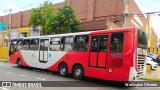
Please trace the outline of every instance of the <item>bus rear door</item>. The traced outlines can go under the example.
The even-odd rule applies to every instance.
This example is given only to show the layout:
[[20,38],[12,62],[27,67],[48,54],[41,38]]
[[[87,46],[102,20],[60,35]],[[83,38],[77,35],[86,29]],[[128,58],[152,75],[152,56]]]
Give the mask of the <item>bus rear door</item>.
[[104,68],[105,70],[106,66],[107,53],[108,39],[108,35],[106,35],[94,36],[96,35],[90,37],[90,48],[89,52],[90,50],[89,55],[89,67],[98,68]]

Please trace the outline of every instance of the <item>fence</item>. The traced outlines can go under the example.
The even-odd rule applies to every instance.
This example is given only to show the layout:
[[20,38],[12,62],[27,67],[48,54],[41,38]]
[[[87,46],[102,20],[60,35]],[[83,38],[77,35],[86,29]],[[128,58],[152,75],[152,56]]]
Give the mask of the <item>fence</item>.
[[158,54],[160,55],[160,48],[154,47],[156,48],[149,47],[148,50],[148,52]]
[[0,59],[8,59],[9,57],[8,51],[8,47],[5,47],[5,43],[4,40],[5,36],[5,32],[4,31],[0,31]]
[[8,49],[7,47],[0,47],[0,59],[8,59],[9,58]]

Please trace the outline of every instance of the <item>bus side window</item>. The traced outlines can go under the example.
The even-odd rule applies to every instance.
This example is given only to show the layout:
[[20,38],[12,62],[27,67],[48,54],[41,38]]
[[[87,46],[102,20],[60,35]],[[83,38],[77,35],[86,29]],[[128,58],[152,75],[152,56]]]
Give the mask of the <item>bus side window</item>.
[[60,40],[62,39],[58,38],[51,38],[50,41],[50,51],[59,51],[60,49]]
[[18,50],[22,50],[23,46],[23,40],[17,40],[17,48]]
[[98,48],[98,38],[99,37],[95,36],[93,38],[92,36],[91,42],[90,51],[93,52],[97,52]]
[[33,50],[39,50],[39,39],[31,39],[31,45],[30,49]]
[[76,36],[74,42],[74,51],[87,51],[88,49],[88,36],[87,35],[84,35],[80,36]]
[[113,33],[111,38],[110,51],[111,52],[122,52],[123,48],[123,43],[124,39],[123,41],[124,34],[122,33]]
[[29,50],[30,48],[30,39],[25,39],[23,42],[23,50]]
[[107,50],[108,44],[107,46],[108,37],[106,36],[100,36],[102,37],[98,37],[100,38],[99,47],[99,52],[106,52]]
[[62,41],[63,43],[63,48],[61,48],[65,50],[63,51],[71,51],[73,47],[73,37],[63,37]]

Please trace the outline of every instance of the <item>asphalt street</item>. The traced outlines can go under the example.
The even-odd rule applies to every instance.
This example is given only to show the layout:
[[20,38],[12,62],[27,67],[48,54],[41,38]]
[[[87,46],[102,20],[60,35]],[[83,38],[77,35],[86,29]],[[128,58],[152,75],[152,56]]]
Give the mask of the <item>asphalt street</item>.
[[[144,90],[149,90],[151,89],[156,90],[160,89],[160,87],[120,87],[120,86],[125,84],[123,83],[116,82],[106,81],[90,78],[85,78],[85,79],[81,81],[73,79],[71,75],[70,75],[67,77],[63,77],[59,76],[57,72],[55,72],[43,70],[32,68],[18,68],[16,65],[8,63],[4,63],[0,62],[0,81],[7,82],[13,81],[11,82],[19,81],[24,82],[28,81],[31,82],[33,81],[38,82],[42,82],[47,84],[53,87],[30,87],[31,88],[26,87],[22,88],[23,87],[0,87],[0,90],[36,90],[72,90],[108,90]],[[41,85],[43,86],[43,84]]]

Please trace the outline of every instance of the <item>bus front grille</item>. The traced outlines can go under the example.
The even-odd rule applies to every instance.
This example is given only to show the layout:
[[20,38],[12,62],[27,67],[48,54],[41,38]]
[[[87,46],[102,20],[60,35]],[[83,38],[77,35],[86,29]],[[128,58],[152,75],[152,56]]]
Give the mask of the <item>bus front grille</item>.
[[147,55],[138,55],[138,70],[137,75],[138,77],[143,76],[143,74],[145,67],[145,62],[146,58],[145,60],[146,56]]

